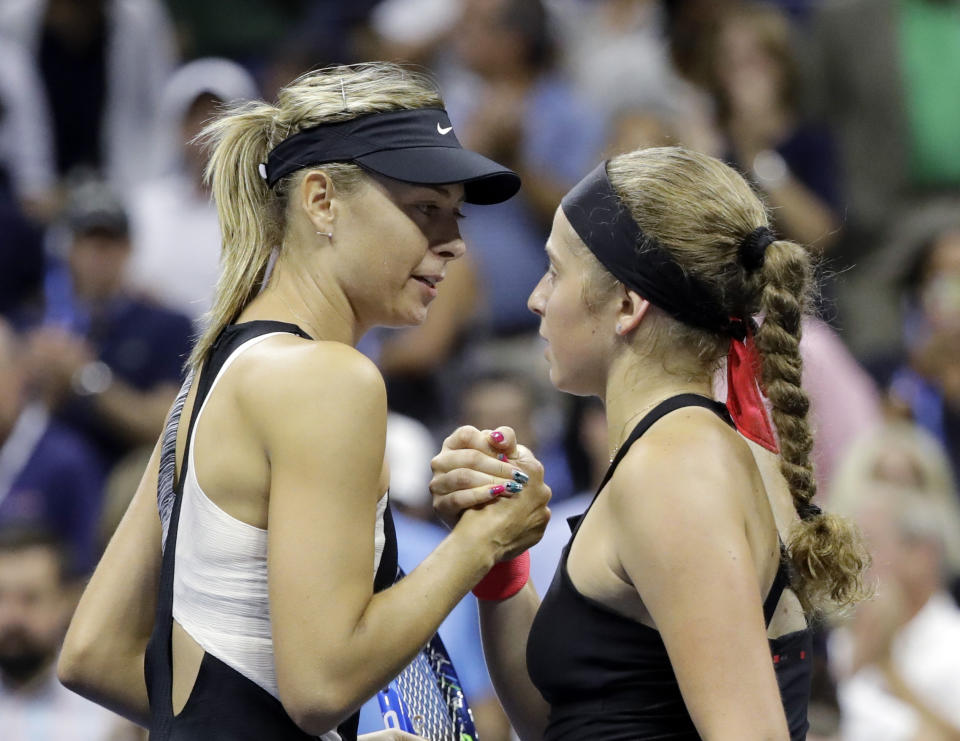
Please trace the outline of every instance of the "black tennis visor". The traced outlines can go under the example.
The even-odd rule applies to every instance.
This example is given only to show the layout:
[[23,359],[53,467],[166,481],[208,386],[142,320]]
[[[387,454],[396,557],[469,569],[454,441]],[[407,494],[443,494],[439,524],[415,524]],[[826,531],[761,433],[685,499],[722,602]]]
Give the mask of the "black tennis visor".
[[403,182],[426,185],[464,184],[466,202],[485,205],[503,202],[517,193],[521,183],[516,173],[476,152],[463,148],[456,137],[446,111],[438,108],[423,108],[368,114],[349,120],[315,126],[288,137],[270,152],[262,172],[270,188],[287,175],[300,169],[335,162],[353,162],[368,170]]

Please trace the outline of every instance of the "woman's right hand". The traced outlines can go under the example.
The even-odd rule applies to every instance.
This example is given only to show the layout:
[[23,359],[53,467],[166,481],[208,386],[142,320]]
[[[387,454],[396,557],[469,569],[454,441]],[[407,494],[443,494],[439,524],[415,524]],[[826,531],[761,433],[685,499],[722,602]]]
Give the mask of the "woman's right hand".
[[[527,448],[517,444],[514,431],[508,427],[482,431],[470,426],[457,428],[445,441],[441,451],[431,462],[433,476],[430,485],[435,510],[442,521],[451,527],[458,526],[485,529],[485,537],[497,547],[496,560],[512,558],[539,541],[549,520],[550,513],[547,507],[552,491],[543,481],[543,467]],[[511,485],[523,487],[517,492],[510,491]]]

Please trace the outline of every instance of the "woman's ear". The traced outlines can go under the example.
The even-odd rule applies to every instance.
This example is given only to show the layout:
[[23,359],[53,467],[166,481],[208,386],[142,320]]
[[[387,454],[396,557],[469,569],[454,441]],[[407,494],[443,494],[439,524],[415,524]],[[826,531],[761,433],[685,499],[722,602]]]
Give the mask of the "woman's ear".
[[649,301],[630,289],[623,287],[623,296],[621,297],[619,311],[617,316],[616,333],[621,336],[625,336],[636,329],[640,324],[651,305]]
[[299,189],[300,205],[318,232],[324,233],[333,232],[333,226],[335,205],[334,201],[335,187],[332,180],[327,173],[322,170],[316,169],[308,172],[302,181]]

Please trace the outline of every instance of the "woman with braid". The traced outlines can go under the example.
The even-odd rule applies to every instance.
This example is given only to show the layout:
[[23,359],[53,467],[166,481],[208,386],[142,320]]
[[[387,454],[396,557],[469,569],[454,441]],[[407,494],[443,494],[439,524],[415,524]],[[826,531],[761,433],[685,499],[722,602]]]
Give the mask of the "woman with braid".
[[[711,741],[797,741],[806,737],[811,653],[810,621],[818,612],[849,604],[863,597],[861,576],[868,559],[851,524],[815,506],[806,395],[801,387],[800,326],[812,275],[806,249],[772,235],[764,206],[739,174],[714,158],[677,148],[656,148],[627,153],[602,164],[564,196],[546,246],[550,266],[528,300],[540,320],[553,384],[571,394],[600,396],[606,406],[611,464],[589,509],[571,522],[572,532],[552,584],[541,601],[525,579],[523,557],[516,559],[511,587],[480,601],[484,648],[500,698],[523,739],[707,739]],[[530,455],[507,428],[488,433],[461,427],[434,461],[433,491],[438,511],[448,520],[481,500],[482,486],[501,460],[524,460]],[[728,400],[714,401],[711,382],[726,357]],[[771,427],[759,388],[764,389],[772,407]]]

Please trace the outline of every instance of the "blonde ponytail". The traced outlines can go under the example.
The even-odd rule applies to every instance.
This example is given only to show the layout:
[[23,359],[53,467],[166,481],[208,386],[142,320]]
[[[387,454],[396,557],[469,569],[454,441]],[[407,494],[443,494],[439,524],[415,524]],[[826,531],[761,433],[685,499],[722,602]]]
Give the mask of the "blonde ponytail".
[[224,248],[215,299],[205,326],[192,351],[187,364],[196,370],[223,328],[234,321],[258,290],[264,274],[272,246],[280,243],[282,236],[279,232],[279,214],[270,214],[271,192],[257,170],[269,152],[277,108],[265,103],[258,102],[246,104],[209,124],[202,134],[212,150],[205,176],[218,208]]

